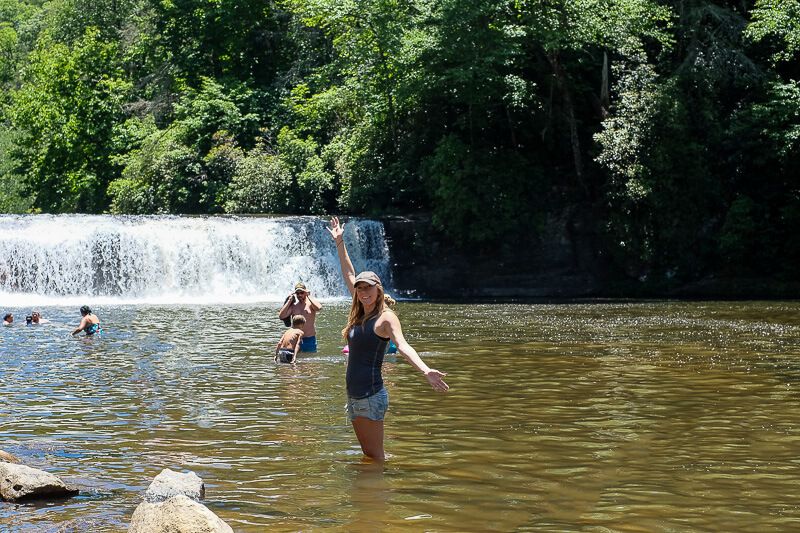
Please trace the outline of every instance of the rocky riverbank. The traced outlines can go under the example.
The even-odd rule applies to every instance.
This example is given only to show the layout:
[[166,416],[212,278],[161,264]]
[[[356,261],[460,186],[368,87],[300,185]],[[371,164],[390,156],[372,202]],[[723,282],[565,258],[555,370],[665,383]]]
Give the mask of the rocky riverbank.
[[[205,486],[203,480],[193,472],[178,473],[165,468],[153,480],[143,496],[143,502],[133,511],[128,533],[233,533],[232,528],[200,502],[205,496]],[[34,501],[55,501],[77,496],[80,491],[77,487],[68,484],[53,474],[21,464],[16,456],[0,450],[0,500],[15,503]],[[59,531],[87,530],[88,523],[63,524]]]

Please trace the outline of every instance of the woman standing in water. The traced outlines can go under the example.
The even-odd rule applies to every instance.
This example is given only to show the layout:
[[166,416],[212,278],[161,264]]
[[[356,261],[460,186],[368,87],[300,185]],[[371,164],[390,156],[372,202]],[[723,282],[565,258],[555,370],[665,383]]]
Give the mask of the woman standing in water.
[[366,271],[356,275],[343,240],[344,224],[340,224],[338,218],[333,217],[328,228],[335,242],[344,280],[353,298],[347,324],[342,332],[349,349],[346,377],[348,399],[347,412],[364,454],[376,461],[383,462],[385,458],[383,442],[384,434],[384,416],[388,406],[388,394],[383,385],[381,368],[388,343],[393,340],[400,353],[418,370],[423,373],[433,389],[439,392],[446,392],[449,388],[442,378],[447,374],[428,367],[404,338],[399,319],[385,304],[383,287],[380,279],[374,272]]
[[80,309],[82,319],[79,325],[72,333],[73,336],[85,330],[86,336],[90,336],[98,333],[102,333],[102,329],[100,325],[100,320],[91,310],[88,306],[82,306]]

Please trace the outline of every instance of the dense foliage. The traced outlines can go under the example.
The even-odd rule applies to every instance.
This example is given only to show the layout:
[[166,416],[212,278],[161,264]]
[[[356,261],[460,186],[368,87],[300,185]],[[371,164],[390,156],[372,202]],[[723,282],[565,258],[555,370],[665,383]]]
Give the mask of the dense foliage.
[[564,219],[609,270],[635,279],[692,280],[713,274],[770,276],[797,280],[800,245],[800,0],[505,0],[0,0],[0,212],[357,214],[369,216],[418,212],[430,214],[436,227],[456,245],[471,249],[517,249],[533,244],[552,219]]

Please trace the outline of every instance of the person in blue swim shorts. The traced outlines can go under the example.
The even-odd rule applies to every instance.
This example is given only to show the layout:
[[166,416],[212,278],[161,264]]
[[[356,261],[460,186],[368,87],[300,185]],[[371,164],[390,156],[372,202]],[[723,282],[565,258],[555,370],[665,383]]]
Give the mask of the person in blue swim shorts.
[[303,335],[300,347],[300,352],[308,352],[312,353],[317,351],[315,320],[317,314],[322,308],[322,304],[312,297],[310,292],[304,283],[299,282],[295,284],[293,292],[289,294],[280,310],[278,315],[281,320],[298,315],[305,317],[305,323],[302,327]]

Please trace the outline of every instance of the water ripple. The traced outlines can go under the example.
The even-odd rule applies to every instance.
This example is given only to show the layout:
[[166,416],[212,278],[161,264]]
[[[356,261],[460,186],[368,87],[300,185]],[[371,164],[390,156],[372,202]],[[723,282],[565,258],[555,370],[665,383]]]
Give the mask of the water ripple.
[[360,463],[361,452],[344,415],[344,368],[339,331],[347,311],[343,304],[328,303],[318,319],[319,354],[301,355],[298,366],[274,365],[270,354],[284,327],[271,308],[258,305],[204,307],[124,306],[101,309],[107,334],[90,340],[68,336],[77,319],[73,309],[46,308],[42,311],[53,323],[35,328],[17,327],[0,329],[0,407],[2,447],[32,466],[51,471],[82,487],[81,497],[45,506],[0,504],[0,530],[26,531],[59,530],[123,531],[142,491],[162,468],[196,471],[207,483],[207,505],[238,531],[355,530],[512,531],[794,530],[800,517],[800,462],[795,458],[800,432],[797,384],[800,379],[800,303],[583,302],[559,304],[460,305],[401,302],[398,309],[407,337],[429,364],[447,372],[451,393],[437,395],[402,357],[388,358],[383,372],[391,398],[385,440],[391,459],[382,473]]

